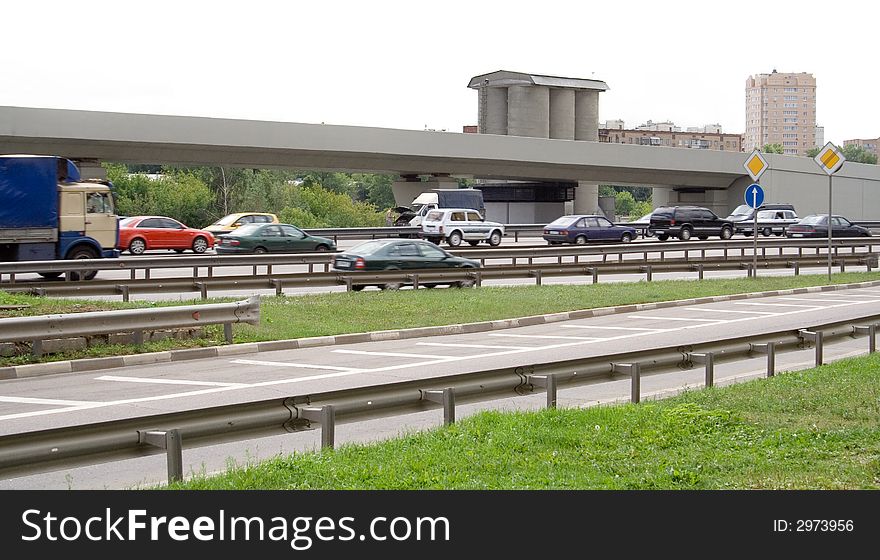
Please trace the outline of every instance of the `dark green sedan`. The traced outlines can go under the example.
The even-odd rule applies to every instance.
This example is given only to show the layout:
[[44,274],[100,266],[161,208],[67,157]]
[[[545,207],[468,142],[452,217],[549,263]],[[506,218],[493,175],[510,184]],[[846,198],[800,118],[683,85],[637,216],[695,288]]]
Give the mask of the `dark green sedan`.
[[[481,263],[475,260],[454,256],[431,242],[420,240],[383,239],[364,242],[334,257],[333,269],[338,272],[395,270],[430,271],[434,269],[457,268],[480,269]],[[429,288],[442,284],[451,284],[460,287],[471,287],[476,283],[472,279],[432,283],[422,283]],[[382,289],[397,290],[404,283],[395,281],[378,285]],[[366,284],[353,284],[352,289],[359,292]]]
[[231,232],[216,236],[215,245],[215,250],[218,255],[231,254],[291,253],[336,250],[336,243],[331,239],[309,235],[297,227],[287,224],[254,223],[241,226]]

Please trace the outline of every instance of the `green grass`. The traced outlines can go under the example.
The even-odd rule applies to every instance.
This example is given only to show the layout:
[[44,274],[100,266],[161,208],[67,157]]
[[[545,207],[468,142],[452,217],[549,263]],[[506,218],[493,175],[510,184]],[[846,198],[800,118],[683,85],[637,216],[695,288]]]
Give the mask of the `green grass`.
[[[261,306],[261,326],[234,325],[234,338],[237,343],[278,340],[350,333],[486,321],[592,308],[821,285],[828,284],[826,275],[802,275],[784,277],[690,280],[672,280],[648,282],[504,287],[484,287],[471,290],[449,289],[351,292],[263,298]],[[168,340],[146,344],[139,348],[132,345],[96,345],[84,350],[54,354],[35,360],[28,355],[0,358],[0,367],[27,363],[128,354],[223,344],[222,327],[207,327],[207,337],[193,340]],[[206,303],[200,300],[160,303],[139,302],[123,303],[44,298],[0,292],[0,305],[29,305],[28,309],[0,311],[0,316],[36,315],[124,308]],[[880,273],[834,273],[833,284],[880,280]],[[210,299],[208,302],[235,301],[237,298]]]
[[484,412],[451,425],[370,445],[348,444],[334,450],[293,454],[255,465],[236,466],[218,477],[197,476],[171,489],[741,489],[880,489],[880,356],[845,360],[811,370],[792,372],[728,387],[691,391],[669,399],[647,403],[514,413]]

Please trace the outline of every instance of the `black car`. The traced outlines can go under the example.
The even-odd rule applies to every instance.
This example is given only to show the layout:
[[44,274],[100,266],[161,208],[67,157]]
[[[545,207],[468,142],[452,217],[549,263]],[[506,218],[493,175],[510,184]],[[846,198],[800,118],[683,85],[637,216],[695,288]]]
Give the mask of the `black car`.
[[684,241],[690,240],[693,236],[705,241],[711,236],[716,236],[722,239],[730,239],[734,232],[734,222],[721,218],[707,208],[694,206],[658,207],[651,215],[648,232],[656,236],[660,241],[664,241],[674,236]]
[[[455,256],[433,243],[423,240],[380,239],[367,241],[337,255],[333,261],[333,270],[340,272],[398,270],[431,272],[439,269],[456,268],[476,269],[481,267],[480,261]],[[461,287],[472,287],[476,283],[473,279],[431,283],[422,283],[429,288],[442,284],[451,284]],[[397,290],[404,283],[397,281],[378,284],[381,289]],[[352,290],[361,291],[367,284],[352,284]]]
[[[804,217],[797,223],[788,227],[784,234],[789,238],[828,238],[828,215],[815,214]],[[832,237],[854,237],[871,236],[870,232],[867,228],[860,226],[854,224],[842,216],[832,215]]]

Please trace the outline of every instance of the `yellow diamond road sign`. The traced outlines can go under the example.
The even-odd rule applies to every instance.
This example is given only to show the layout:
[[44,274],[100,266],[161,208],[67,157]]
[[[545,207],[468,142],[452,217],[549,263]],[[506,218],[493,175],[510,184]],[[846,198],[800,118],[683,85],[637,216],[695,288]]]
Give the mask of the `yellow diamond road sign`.
[[756,148],[749,156],[744,164],[745,169],[747,170],[750,176],[754,181],[758,181],[762,173],[769,168],[769,165],[758,150]]
[[846,159],[833,143],[829,142],[823,147],[814,159],[825,172],[829,175],[831,175],[837,171],[842,166]]

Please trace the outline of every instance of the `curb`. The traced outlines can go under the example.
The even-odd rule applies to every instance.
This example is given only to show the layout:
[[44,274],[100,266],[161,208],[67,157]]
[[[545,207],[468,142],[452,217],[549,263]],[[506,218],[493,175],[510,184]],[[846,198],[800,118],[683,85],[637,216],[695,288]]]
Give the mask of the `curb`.
[[849,289],[880,286],[880,280],[857,283],[818,286],[761,292],[756,292],[610,307],[581,310],[482,322],[336,335],[239,344],[148,353],[31,364],[0,368],[0,380],[27,378],[44,375],[71,373],[130,366],[220,357],[262,352],[414,338],[483,332],[639,311],[754,298],[845,290]]

